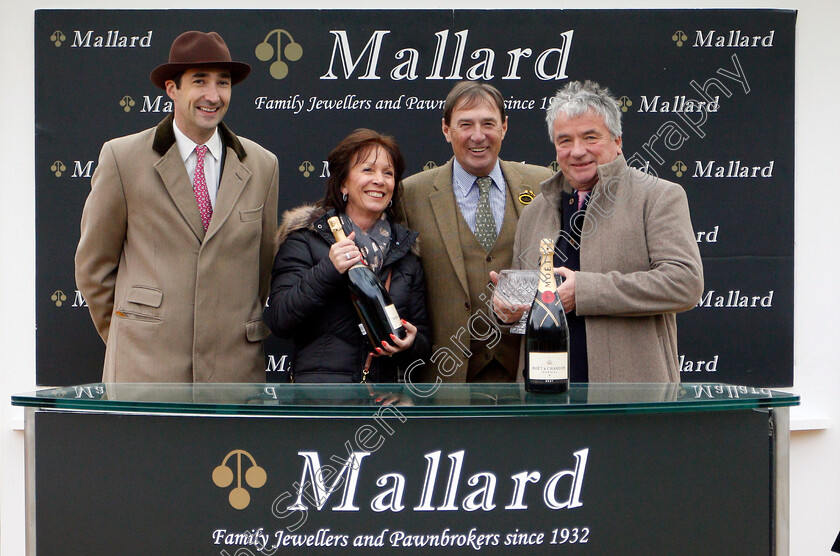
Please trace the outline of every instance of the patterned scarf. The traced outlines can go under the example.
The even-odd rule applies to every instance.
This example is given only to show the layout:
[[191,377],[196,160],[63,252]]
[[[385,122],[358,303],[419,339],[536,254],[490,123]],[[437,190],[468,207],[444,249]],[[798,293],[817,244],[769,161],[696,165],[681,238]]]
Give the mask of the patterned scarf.
[[365,262],[377,275],[381,269],[387,255],[390,245],[391,231],[391,227],[384,213],[381,216],[368,231],[364,231],[358,226],[345,214],[341,214],[341,220],[345,228],[355,232],[355,242],[361,253]]

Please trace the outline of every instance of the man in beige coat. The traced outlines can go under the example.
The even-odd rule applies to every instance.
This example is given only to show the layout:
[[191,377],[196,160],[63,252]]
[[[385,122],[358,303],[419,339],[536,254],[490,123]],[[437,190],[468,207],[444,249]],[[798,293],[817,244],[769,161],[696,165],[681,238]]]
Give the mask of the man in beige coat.
[[[523,213],[516,233],[513,268],[537,268],[539,240],[547,236],[556,240],[555,269],[565,279],[557,289],[570,323],[571,382],[679,382],[676,313],[689,310],[697,304],[703,292],[703,272],[684,190],[678,185],[628,167],[622,154],[621,111],[607,90],[590,81],[569,83],[555,95],[547,112],[548,131],[555,146],[560,171],[541,186],[541,193]],[[506,307],[495,297],[498,312],[508,322],[521,316],[522,307]]]
[[96,328],[106,344],[103,382],[265,382],[262,341],[269,332],[262,322],[262,311],[268,292],[276,228],[278,193],[278,164],[275,156],[252,141],[234,135],[222,122],[230,100],[232,86],[248,76],[250,65],[232,61],[228,48],[219,34],[190,31],[173,41],[168,63],[157,67],[150,76],[153,83],[167,92],[175,112],[152,129],[107,142],[103,147],[82,216],[80,241],[76,253],[76,282],[87,303]]
[[[440,167],[404,179],[400,210],[405,226],[419,233],[420,254],[427,286],[427,300],[433,331],[433,355],[426,365],[408,377],[412,382],[510,382],[514,380],[519,356],[519,340],[502,334],[488,306],[493,296],[488,273],[510,267],[517,220],[521,212],[538,191],[538,184],[550,176],[548,168],[499,160],[498,156],[508,125],[502,94],[492,86],[479,82],[461,82],[453,88],[445,102],[442,133],[453,149],[454,158]],[[483,193],[478,178],[483,178],[485,184]]]

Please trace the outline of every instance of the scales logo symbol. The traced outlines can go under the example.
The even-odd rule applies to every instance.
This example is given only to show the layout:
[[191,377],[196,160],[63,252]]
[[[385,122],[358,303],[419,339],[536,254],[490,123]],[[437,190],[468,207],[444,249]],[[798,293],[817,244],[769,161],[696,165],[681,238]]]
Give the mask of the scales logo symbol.
[[250,462],[250,466],[245,473],[245,481],[247,485],[255,489],[260,488],[266,483],[267,475],[265,470],[257,464],[252,455],[243,450],[236,449],[227,454],[220,465],[213,470],[212,477],[214,484],[222,489],[232,485],[234,478],[234,471],[227,465],[232,456],[236,456],[236,487],[230,491],[228,499],[232,507],[238,510],[246,508],[250,502],[250,494],[242,485],[242,459],[244,455]]

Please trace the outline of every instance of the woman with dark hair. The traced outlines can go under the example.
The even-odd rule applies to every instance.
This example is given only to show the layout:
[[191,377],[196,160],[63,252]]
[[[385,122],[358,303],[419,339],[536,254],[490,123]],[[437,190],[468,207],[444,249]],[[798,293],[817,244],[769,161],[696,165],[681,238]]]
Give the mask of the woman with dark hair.
[[[330,173],[324,198],[313,205],[304,205],[285,213],[278,234],[278,248],[272,273],[272,288],[263,319],[277,336],[294,340],[292,375],[294,382],[402,382],[407,368],[416,361],[425,361],[430,352],[429,329],[425,298],[425,283],[419,258],[414,251],[418,235],[394,223],[394,207],[400,196],[400,181],[406,164],[394,139],[367,129],[358,129],[342,140],[328,156]],[[392,335],[393,345],[386,342],[374,349],[362,331],[359,317],[352,304],[344,273],[360,261],[368,265],[386,286],[407,332],[403,340]],[[328,218],[338,215],[348,237],[336,243],[327,222]]]

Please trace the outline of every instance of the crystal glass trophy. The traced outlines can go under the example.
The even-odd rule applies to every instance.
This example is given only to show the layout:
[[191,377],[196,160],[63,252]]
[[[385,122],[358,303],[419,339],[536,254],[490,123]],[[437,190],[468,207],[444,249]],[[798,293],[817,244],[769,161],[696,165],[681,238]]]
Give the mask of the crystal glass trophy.
[[[501,298],[503,302],[512,306],[523,305],[530,307],[537,289],[538,273],[536,270],[502,270],[500,274],[495,294]],[[511,326],[511,333],[518,334],[524,334],[528,316],[528,311],[526,310],[518,322]]]

